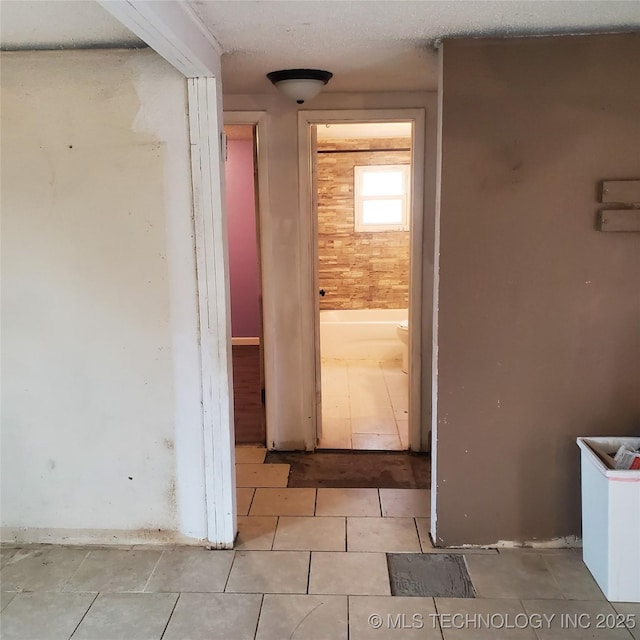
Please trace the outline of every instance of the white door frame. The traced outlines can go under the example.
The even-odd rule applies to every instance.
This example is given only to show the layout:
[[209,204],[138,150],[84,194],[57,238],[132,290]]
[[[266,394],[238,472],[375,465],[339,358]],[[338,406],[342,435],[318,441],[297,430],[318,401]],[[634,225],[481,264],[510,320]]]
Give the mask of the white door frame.
[[202,532],[214,548],[232,548],[236,531],[234,444],[229,291],[222,146],[221,46],[190,4],[181,0],[150,2],[146,0],[98,0],[102,7],[139,37],[187,78],[189,130],[192,173],[193,206],[200,341],[200,370],[202,385],[202,438],[190,438],[190,446],[182,456],[185,460],[192,456],[195,465],[203,465],[204,477],[201,484],[176,474],[176,483],[185,485],[181,493],[187,498],[181,508],[181,529],[188,522],[202,522]]
[[[267,111],[223,111],[224,125],[251,125],[256,127],[257,168],[258,180],[257,192],[259,238],[258,238],[261,260],[260,270],[263,317],[261,321],[262,329],[262,343],[261,347],[264,366],[265,397],[269,399],[270,383],[276,379],[275,370],[275,335],[272,329],[272,323],[264,323],[264,311],[270,302],[270,292],[264,277],[265,268],[261,257],[267,255],[267,248],[263,245],[264,229],[270,225],[269,204],[269,192],[267,142]],[[276,423],[273,414],[275,406],[267,401],[265,407],[265,418],[266,442],[270,442],[276,439],[273,427]]]
[[[312,450],[316,448],[317,393],[320,383],[316,376],[316,339],[319,332],[319,323],[316,312],[317,217],[313,213],[311,183],[311,147],[310,128],[311,124],[363,122],[408,121],[413,122],[412,155],[412,188],[410,264],[409,320],[409,444],[411,450],[420,451],[427,446],[427,433],[422,434],[421,423],[421,366],[422,288],[425,152],[425,126],[426,114],[424,109],[379,109],[298,111],[299,198],[300,220],[300,246],[303,254],[310,257],[301,263],[301,323],[303,352],[303,403],[312,419],[305,423],[304,441],[306,450]],[[423,425],[427,430],[432,425]]]
[[189,122],[191,149],[195,240],[200,332],[200,342],[202,382],[202,401],[207,539],[214,548],[232,548],[237,530],[235,484],[231,346],[227,237],[224,199],[221,92],[217,78],[188,78]]

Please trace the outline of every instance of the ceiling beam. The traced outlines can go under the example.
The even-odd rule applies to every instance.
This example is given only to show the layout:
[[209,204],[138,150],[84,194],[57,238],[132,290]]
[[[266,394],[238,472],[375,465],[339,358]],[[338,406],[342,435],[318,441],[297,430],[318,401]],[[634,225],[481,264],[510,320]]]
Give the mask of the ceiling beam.
[[220,77],[220,57],[223,49],[189,3],[183,0],[97,0],[100,5],[177,69],[188,78],[199,77]]

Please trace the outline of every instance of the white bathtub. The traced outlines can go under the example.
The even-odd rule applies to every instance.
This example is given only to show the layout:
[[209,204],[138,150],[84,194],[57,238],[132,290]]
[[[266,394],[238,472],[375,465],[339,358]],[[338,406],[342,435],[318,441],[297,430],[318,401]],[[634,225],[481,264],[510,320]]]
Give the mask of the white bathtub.
[[320,349],[322,359],[348,359],[384,361],[402,359],[402,344],[397,333],[397,327],[400,322],[408,319],[408,309],[368,309],[364,310],[320,310]]

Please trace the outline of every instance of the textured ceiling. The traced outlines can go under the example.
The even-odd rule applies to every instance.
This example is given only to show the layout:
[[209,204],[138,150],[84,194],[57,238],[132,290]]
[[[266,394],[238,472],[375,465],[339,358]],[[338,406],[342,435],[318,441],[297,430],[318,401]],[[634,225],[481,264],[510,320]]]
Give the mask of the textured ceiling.
[[597,1],[566,0],[504,1],[482,0],[473,1],[389,0],[331,1],[324,0],[260,1],[193,0],[193,5],[211,29],[227,53],[223,59],[223,85],[226,93],[260,93],[273,91],[264,76],[267,72],[281,68],[308,67],[326,69],[335,74],[324,92],[434,89],[437,83],[436,60],[432,47],[435,40],[446,37],[465,35],[517,35],[635,29],[640,28],[640,1]]
[[[433,44],[437,39],[466,35],[525,35],[640,30],[640,0],[443,0],[188,0],[226,51],[223,57],[223,85],[225,93],[276,93],[264,75],[271,70],[296,67],[322,68],[334,72],[334,77],[326,88],[326,92],[412,90],[435,89],[437,80]],[[141,42],[93,0],[0,0],[2,48],[59,48],[97,46],[140,46]]]
[[146,46],[143,42],[93,0],[0,0],[0,41],[3,49],[77,48],[122,46],[127,47]]

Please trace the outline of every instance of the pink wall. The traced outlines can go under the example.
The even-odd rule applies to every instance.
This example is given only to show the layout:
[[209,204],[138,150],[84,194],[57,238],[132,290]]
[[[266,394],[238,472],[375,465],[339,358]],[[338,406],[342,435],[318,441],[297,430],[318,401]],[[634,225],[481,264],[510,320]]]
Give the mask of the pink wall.
[[259,337],[259,278],[257,248],[253,153],[253,144],[251,140],[228,140],[226,170],[226,196],[228,227],[231,303],[232,337]]

